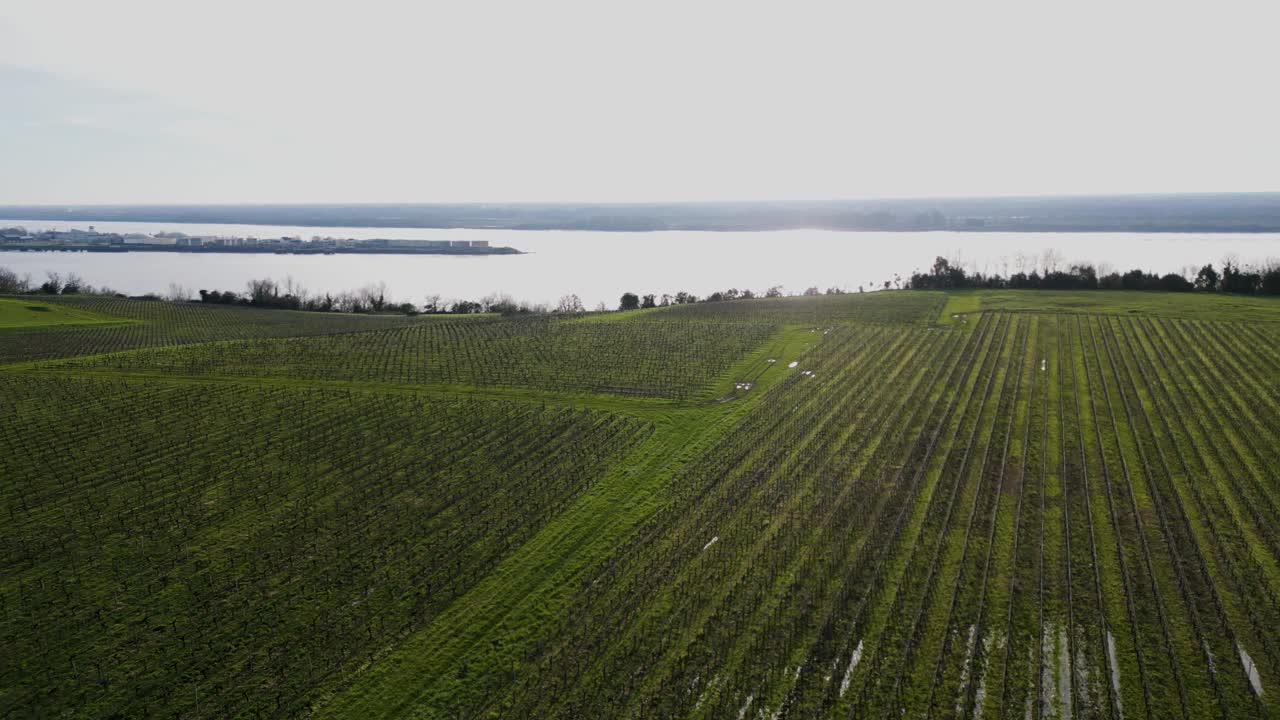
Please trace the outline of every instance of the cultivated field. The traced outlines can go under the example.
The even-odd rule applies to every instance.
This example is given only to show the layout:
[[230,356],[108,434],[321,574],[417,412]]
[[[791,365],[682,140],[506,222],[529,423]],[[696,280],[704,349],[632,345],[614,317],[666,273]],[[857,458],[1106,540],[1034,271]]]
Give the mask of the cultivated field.
[[1280,716],[1280,303],[1138,293],[910,292],[710,303],[581,319],[351,317],[122,301],[57,300],[95,322],[0,330],[0,548],[0,717],[129,717],[878,718],[1242,718]]
[[229,341],[71,359],[47,367],[195,376],[271,377],[310,380],[394,383],[424,386],[517,386],[533,389],[686,398],[709,388],[730,365],[761,345],[780,328],[763,322],[739,323],[676,320],[650,323],[590,322],[533,318],[428,319],[397,329],[283,339]]
[[[36,300],[0,298],[0,364],[89,355],[150,347],[160,347],[232,339],[328,335],[403,326],[415,321],[409,318],[392,316],[366,316],[267,310],[257,308],[88,297],[40,297]],[[19,307],[44,306],[51,310],[37,313],[27,311],[24,322],[3,322],[7,317],[17,317]],[[60,318],[59,322],[49,322],[46,318]]]

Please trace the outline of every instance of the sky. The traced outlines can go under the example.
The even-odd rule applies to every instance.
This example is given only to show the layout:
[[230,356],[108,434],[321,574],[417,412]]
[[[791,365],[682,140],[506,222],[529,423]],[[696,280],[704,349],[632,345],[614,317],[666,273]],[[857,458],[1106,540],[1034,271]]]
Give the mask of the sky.
[[1280,190],[1280,93],[1276,93],[1280,16],[1275,2],[1006,1],[684,2],[592,0],[383,2],[4,0],[0,10],[0,203],[438,202],[739,200]]

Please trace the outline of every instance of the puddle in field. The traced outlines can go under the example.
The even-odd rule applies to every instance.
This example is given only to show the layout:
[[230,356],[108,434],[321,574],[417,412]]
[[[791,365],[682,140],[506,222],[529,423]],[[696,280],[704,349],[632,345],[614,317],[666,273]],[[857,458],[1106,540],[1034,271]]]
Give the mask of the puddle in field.
[[[695,710],[701,707],[707,697],[716,687],[719,681],[720,677],[717,673],[705,687],[700,695],[695,705]],[[692,686],[696,687],[701,678],[700,676],[694,678]]]
[[1072,661],[1077,689],[1076,695],[1083,700],[1082,713],[1088,717],[1089,711],[1091,694],[1090,685],[1091,681],[1090,670],[1084,648],[1081,643],[1077,648],[1076,653]]
[[1041,668],[1041,718],[1058,718],[1068,720],[1072,717],[1070,671],[1070,659],[1067,652],[1067,632],[1065,627],[1053,622],[1042,627],[1041,652],[1045,660]]
[[1106,632],[1107,650],[1107,654],[1116,707],[1120,717],[1123,718],[1123,713],[1121,705],[1120,686],[1120,675],[1117,656],[1115,639],[1109,629]]
[[959,686],[961,690],[956,700],[956,713],[961,716],[964,712],[965,691],[970,681],[970,675],[971,659],[975,648],[976,626],[971,624],[968,630],[968,635]]
[[[1031,676],[1029,687],[1035,687],[1035,674],[1039,671],[1035,666],[1036,659],[1034,646],[1028,644],[1027,653],[1027,667]],[[1029,691],[1026,695],[1024,711],[1024,716],[1025,720],[1033,720],[1034,709],[1036,700],[1034,693]]]
[[712,537],[704,546],[702,549],[704,551],[706,550],[716,543],[719,539],[718,535]]
[[1047,370],[1047,360],[1043,359],[1042,360],[1041,368],[1042,372]]
[[790,368],[794,368],[798,366],[799,362],[797,361],[793,361],[789,363],[787,367]]
[[843,678],[840,687],[839,694],[842,698],[847,691],[851,681],[852,673],[860,661],[863,653],[864,646],[864,642],[860,639],[857,646],[852,654],[851,659]]
[[1062,710],[1061,717],[1065,720],[1071,720],[1073,714],[1071,672],[1071,662],[1068,639],[1067,629],[1065,625],[1059,627],[1058,638],[1058,666],[1060,693],[1059,700]]
[[1263,691],[1260,675],[1254,663],[1249,655],[1242,646],[1236,643],[1236,648],[1238,652],[1243,666],[1253,690],[1257,696],[1262,697]]
[[1000,652],[1004,650],[1006,642],[1003,633],[991,633],[984,641],[984,648],[985,658],[978,677],[978,684],[974,695],[975,699],[973,717],[982,717],[983,709],[987,695],[987,681],[990,668],[990,660],[993,656],[993,651]]

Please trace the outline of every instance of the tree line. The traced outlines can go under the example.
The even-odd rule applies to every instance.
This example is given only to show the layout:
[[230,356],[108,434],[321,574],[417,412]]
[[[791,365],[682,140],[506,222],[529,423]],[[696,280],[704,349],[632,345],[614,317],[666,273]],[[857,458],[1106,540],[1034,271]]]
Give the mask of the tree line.
[[56,272],[47,272],[45,281],[38,284],[28,275],[19,275],[11,269],[0,267],[0,294],[48,294],[52,295],[63,294],[88,295],[119,295],[111,288],[91,286],[79,274],[71,273],[65,276]]
[[1160,275],[1139,269],[1101,274],[1095,266],[1085,263],[1075,263],[1059,269],[1055,264],[1048,264],[1043,270],[1034,269],[1029,273],[1022,271],[1007,275],[966,270],[963,266],[944,257],[937,257],[929,271],[912,273],[907,285],[908,289],[1040,289],[1063,290],[1134,290],[1180,292],[1217,292],[1254,295],[1280,295],[1280,264],[1273,262],[1263,265],[1243,265],[1233,260],[1224,261],[1220,271],[1212,264],[1206,264],[1193,274],[1168,273]]
[[[288,278],[284,283],[268,279],[255,279],[248,282],[244,293],[199,290],[200,302],[322,312],[432,314],[465,314],[488,313],[508,315],[555,314],[583,314],[589,312],[609,312],[611,308],[602,302],[589,309],[577,294],[563,295],[555,305],[517,300],[507,293],[492,293],[476,300],[443,300],[440,295],[428,295],[421,305],[389,300],[386,282],[370,284],[356,291],[312,295]],[[655,293],[641,295],[631,292],[623,293],[616,310],[623,311],[699,303],[788,296],[783,286],[774,286],[762,291],[732,288],[715,292],[703,297],[684,291],[659,295]],[[843,294],[848,291],[833,287],[821,291],[817,286],[808,288],[799,294],[807,296]],[[182,299],[172,290],[167,299],[175,300]]]
[[[492,293],[477,300],[447,300],[438,294],[428,294],[421,304],[391,300],[386,282],[370,283],[357,290],[334,293],[312,294],[289,277],[283,282],[265,278],[247,281],[245,292],[198,290],[199,300],[204,303],[225,304],[316,312],[426,314],[465,314],[494,313],[508,315],[552,312],[548,306],[516,300],[506,293]],[[176,299],[172,290],[169,299]]]
[[[580,314],[588,312],[607,312],[612,310],[604,301],[589,309],[577,294],[563,295],[555,305],[517,300],[507,293],[492,293],[476,300],[459,299],[447,300],[438,294],[428,294],[421,304],[391,300],[386,282],[370,283],[356,290],[333,293],[312,293],[288,276],[283,282],[269,278],[249,279],[243,292],[200,289],[194,293],[181,284],[171,283],[165,294],[147,293],[133,299],[185,302],[197,300],[203,303],[318,312],[426,314],[466,314],[489,313],[506,315],[547,314]],[[761,291],[734,288],[713,292],[704,297],[689,292],[637,294],[629,291],[623,294],[616,309],[623,311],[699,303],[782,297],[798,293],[787,293],[781,285]],[[128,296],[105,287],[94,287],[74,273],[65,276],[49,271],[44,283],[36,284],[29,275],[21,276],[9,269],[0,266],[0,294],[107,295],[123,298]],[[843,294],[849,291],[834,286],[823,290],[814,285],[797,294],[807,296]]]
[[[1231,259],[1223,262],[1220,270],[1210,263],[1193,272],[1157,274],[1135,269],[1125,272],[1103,272],[1089,263],[1059,264],[1054,253],[1048,253],[1042,267],[1005,274],[966,269],[961,263],[939,256],[927,272],[914,272],[904,284],[900,278],[884,282],[884,289],[904,286],[909,289],[965,289],[1135,290],[1181,292],[1216,292],[1259,295],[1280,295],[1280,263],[1245,265]],[[421,304],[391,300],[386,282],[370,283],[357,290],[334,293],[310,293],[291,278],[282,281],[266,278],[249,280],[243,292],[200,289],[196,294],[175,283],[164,296],[150,292],[139,299],[199,302],[316,312],[427,314],[581,314],[589,311],[577,294],[563,295],[555,305],[520,301],[505,293],[492,293],[477,300],[446,300],[437,294],[428,294]],[[836,287],[810,287],[799,293],[787,293],[781,285],[762,291],[731,288],[700,297],[687,291],[665,294],[624,292],[616,309],[626,311],[688,304],[796,296],[839,295],[852,291]],[[0,266],[0,294],[125,295],[104,287],[93,287],[77,274],[46,273],[46,280],[40,283]],[[590,311],[607,313],[611,308],[601,301]]]
[[[816,286],[812,286],[800,293],[787,293],[782,286],[778,285],[759,292],[748,289],[731,288],[723,291],[717,291],[703,297],[682,291],[672,294],[646,294],[641,296],[631,292],[624,293],[621,297],[618,310],[623,311],[688,304],[769,298],[804,296],[833,295],[848,294],[848,290],[836,287],[830,287],[822,291]],[[561,304],[563,308],[565,300],[563,297]],[[565,296],[572,299],[577,296]],[[864,291],[860,287],[858,292]]]

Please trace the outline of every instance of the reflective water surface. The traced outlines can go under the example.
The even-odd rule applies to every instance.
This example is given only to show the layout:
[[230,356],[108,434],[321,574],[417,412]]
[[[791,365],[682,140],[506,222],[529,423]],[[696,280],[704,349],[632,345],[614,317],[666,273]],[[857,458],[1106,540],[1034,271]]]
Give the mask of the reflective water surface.
[[[304,256],[261,254],[100,253],[72,252],[1,252],[0,264],[42,282],[46,271],[80,274],[88,283],[131,294],[162,293],[174,282],[190,289],[243,290],[249,278],[291,278],[311,292],[338,292],[384,281],[396,301],[420,302],[429,294],[448,299],[477,298],[500,291],[522,300],[553,303],[564,294],[577,293],[589,307],[604,302],[613,307],[623,292],[670,294],[681,290],[700,295],[733,287],[760,291],[779,284],[792,293],[813,286],[870,289],[929,266],[937,254],[959,259],[976,268],[1006,273],[1041,264],[1050,250],[1060,263],[1086,261],[1113,269],[1141,268],[1163,274],[1231,257],[1255,263],[1280,256],[1280,234],[1002,233],[926,232],[907,233],[798,230],[748,233],[678,232],[626,233],[563,231],[451,230],[400,228],[339,228],[104,222],[91,224],[101,232],[140,232],[179,231],[187,234],[261,237],[311,236],[485,240],[525,251],[523,255],[478,257],[379,255]],[[31,230],[83,228],[90,224],[0,219],[0,226],[22,225]]]

